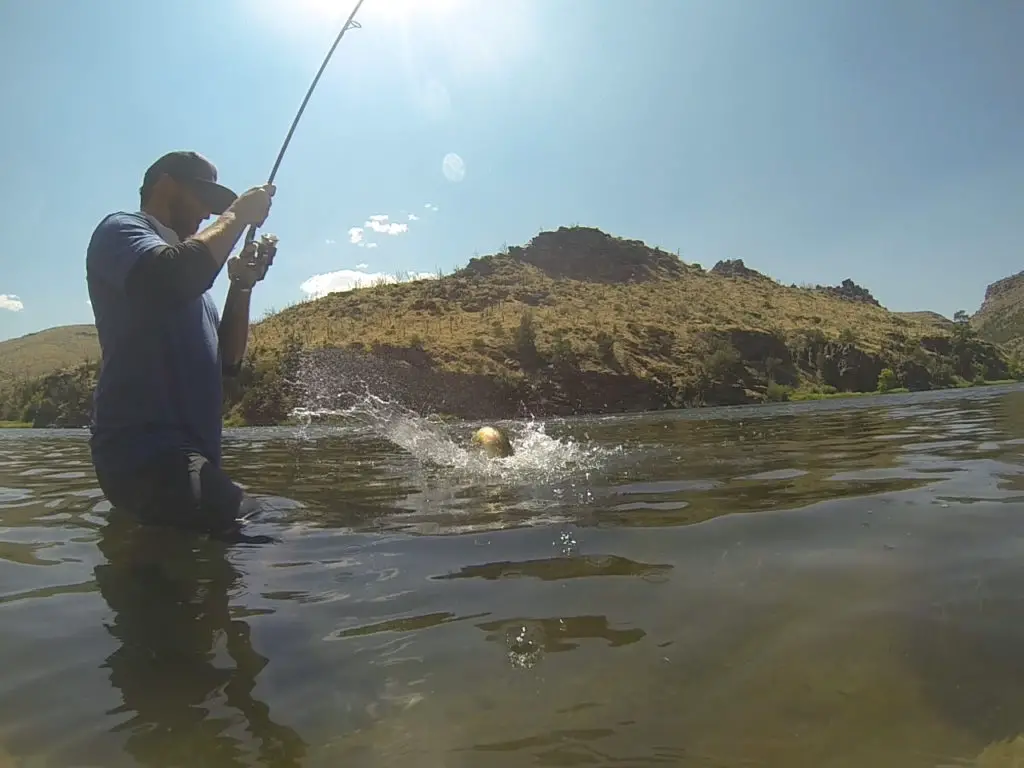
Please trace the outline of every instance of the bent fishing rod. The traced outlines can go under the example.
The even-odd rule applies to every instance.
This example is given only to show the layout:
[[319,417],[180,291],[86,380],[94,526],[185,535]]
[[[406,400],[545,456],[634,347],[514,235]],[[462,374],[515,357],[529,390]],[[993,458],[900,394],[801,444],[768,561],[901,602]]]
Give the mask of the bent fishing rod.
[[[346,32],[350,29],[361,28],[360,24],[354,18],[365,0],[358,0],[326,55],[320,67],[310,85],[292,122],[272,168],[267,183],[268,185],[273,183],[285,153],[289,145],[297,125],[308,103],[310,98],[335,51]],[[266,259],[265,263],[261,264],[261,277],[265,274],[268,267],[272,264],[276,248],[276,237],[269,235],[264,235],[258,247],[258,256]],[[245,237],[246,247],[253,242],[257,229],[257,225],[251,225]]]

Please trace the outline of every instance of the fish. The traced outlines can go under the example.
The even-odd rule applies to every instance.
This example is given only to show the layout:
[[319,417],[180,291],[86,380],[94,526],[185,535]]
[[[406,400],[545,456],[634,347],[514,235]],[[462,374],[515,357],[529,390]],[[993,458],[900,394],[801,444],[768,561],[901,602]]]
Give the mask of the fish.
[[490,458],[506,458],[512,456],[514,452],[509,438],[506,432],[499,427],[489,426],[482,426],[474,432],[471,441],[474,446],[480,449]]

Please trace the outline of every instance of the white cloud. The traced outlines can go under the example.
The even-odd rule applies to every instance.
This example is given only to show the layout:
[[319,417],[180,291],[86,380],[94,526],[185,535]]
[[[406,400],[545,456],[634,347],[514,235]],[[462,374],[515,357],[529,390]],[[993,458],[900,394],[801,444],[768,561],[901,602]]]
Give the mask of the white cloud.
[[368,268],[368,264],[364,263],[361,263],[356,265],[356,269],[360,270],[364,270]]
[[[365,241],[365,233],[369,231],[390,236],[396,236],[408,232],[409,228],[407,223],[390,221],[390,215],[384,214],[369,215],[362,226],[353,226],[348,230],[349,242],[359,247],[372,248],[377,248],[378,244]],[[421,218],[415,214],[407,214],[408,221],[417,221]],[[436,206],[428,203],[425,207],[433,210],[437,210]],[[328,240],[327,244],[333,244],[334,240]]]
[[24,308],[24,304],[17,295],[11,294],[0,294],[0,309],[16,312],[22,311]]
[[435,212],[439,210],[438,206],[435,205],[431,203],[425,203],[424,208]]
[[364,223],[366,228],[382,234],[397,235],[408,231],[408,225],[404,223],[390,222],[388,215],[373,215]]
[[325,240],[325,244],[328,245],[332,245],[336,243],[336,241],[329,238]]
[[315,275],[309,278],[300,285],[300,289],[310,298],[320,298],[331,293],[351,290],[355,288],[368,287],[384,283],[392,283],[423,279],[436,279],[437,275],[432,273],[416,272],[402,274],[398,276],[381,273],[370,273],[362,271],[345,269],[333,272]]
[[85,304],[91,308],[92,306],[92,304],[90,299],[85,299]]

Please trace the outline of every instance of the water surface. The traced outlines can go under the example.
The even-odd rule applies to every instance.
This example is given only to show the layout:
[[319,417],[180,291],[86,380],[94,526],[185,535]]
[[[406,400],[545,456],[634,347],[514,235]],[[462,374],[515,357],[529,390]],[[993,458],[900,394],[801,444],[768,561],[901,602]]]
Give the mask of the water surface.
[[1024,755],[1011,741],[1024,731],[1024,390],[996,388],[819,403],[511,424],[519,453],[505,463],[480,461],[462,449],[473,424],[437,425],[371,404],[333,426],[230,431],[225,462],[237,480],[265,498],[266,514],[251,527],[275,543],[230,546],[156,530],[141,530],[109,509],[92,476],[84,432],[0,430],[0,766],[738,766],[800,767],[1015,765]]

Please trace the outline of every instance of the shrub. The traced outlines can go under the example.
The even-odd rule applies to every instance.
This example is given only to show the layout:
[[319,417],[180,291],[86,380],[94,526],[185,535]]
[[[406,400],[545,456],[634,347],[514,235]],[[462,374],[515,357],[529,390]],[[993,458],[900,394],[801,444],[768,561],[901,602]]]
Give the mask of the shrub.
[[882,393],[898,388],[899,384],[898,378],[895,372],[890,368],[884,368],[878,377],[877,390]]
[[784,402],[789,400],[792,392],[792,388],[778,383],[771,379],[767,384],[766,396],[769,401],[776,402]]

